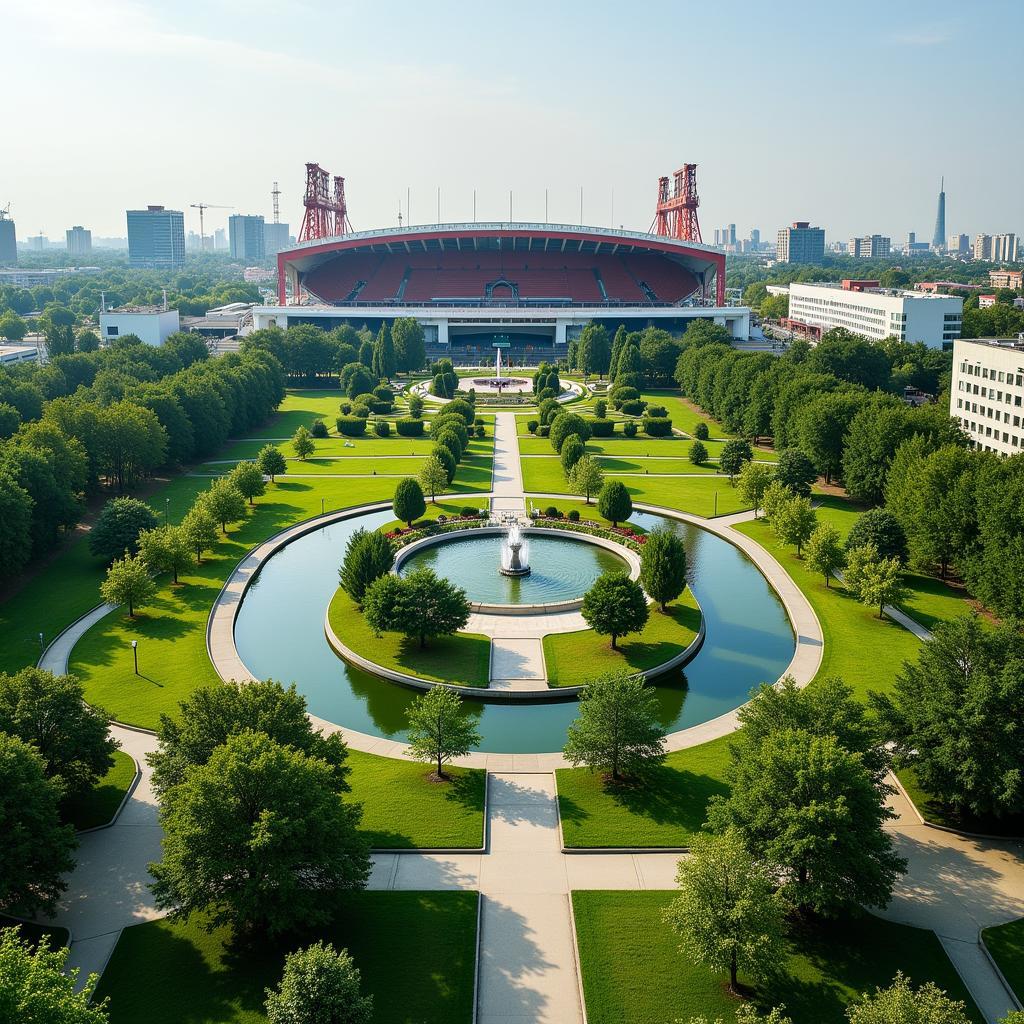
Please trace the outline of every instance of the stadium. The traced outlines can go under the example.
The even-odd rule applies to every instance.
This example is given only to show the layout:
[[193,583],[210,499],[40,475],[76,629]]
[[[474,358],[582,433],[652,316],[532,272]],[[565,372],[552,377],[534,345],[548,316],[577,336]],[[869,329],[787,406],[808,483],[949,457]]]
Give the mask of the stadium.
[[712,320],[727,327],[736,339],[748,338],[749,309],[725,304],[725,254],[679,235],[669,218],[660,219],[662,205],[680,204],[661,179],[658,225],[665,233],[650,233],[563,224],[469,223],[397,227],[360,232],[349,232],[342,179],[336,178],[335,198],[326,199],[326,172],[308,164],[316,173],[299,244],[278,253],[278,304],[254,309],[254,327],[312,323],[328,329],[344,324],[376,330],[382,322],[412,316],[422,324],[430,357],[447,356],[461,366],[493,362],[493,344],[500,341],[511,363],[534,365],[545,359],[557,359],[587,322],[603,322],[612,333],[622,323],[631,331],[654,324],[678,334],[695,318]]

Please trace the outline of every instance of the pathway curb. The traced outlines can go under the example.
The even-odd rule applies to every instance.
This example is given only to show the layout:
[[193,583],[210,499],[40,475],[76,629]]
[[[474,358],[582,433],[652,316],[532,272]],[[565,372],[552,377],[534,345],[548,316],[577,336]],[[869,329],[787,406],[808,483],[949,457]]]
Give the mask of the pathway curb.
[[979,928],[977,941],[981,950],[993,971],[1002,985],[1016,1010],[1024,1010],[1024,1006],[1002,971],[986,944],[983,937],[984,928]]

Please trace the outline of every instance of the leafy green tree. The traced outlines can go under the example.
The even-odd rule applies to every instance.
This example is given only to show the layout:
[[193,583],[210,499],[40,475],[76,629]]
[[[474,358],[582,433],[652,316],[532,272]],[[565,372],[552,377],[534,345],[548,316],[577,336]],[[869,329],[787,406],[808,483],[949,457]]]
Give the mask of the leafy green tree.
[[859,598],[859,594],[865,578],[867,567],[877,562],[880,557],[877,549],[869,542],[858,547],[848,548],[846,554],[846,563],[843,573],[843,582],[846,590],[854,596]]
[[418,481],[414,478],[409,477],[401,480],[397,484],[393,500],[393,511],[396,518],[411,528],[414,521],[425,515],[426,507],[423,492]]
[[602,325],[591,322],[584,327],[580,335],[577,348],[576,367],[583,375],[597,374],[602,377],[608,370],[611,353],[610,344],[606,328]]
[[880,556],[886,558],[896,558],[904,565],[908,559],[909,555],[906,535],[897,518],[886,509],[876,508],[865,512],[857,518],[847,537],[845,546],[848,551],[870,544]]
[[858,412],[851,422],[847,434],[843,457],[843,480],[849,494],[856,500],[873,505],[881,502],[887,478],[897,449],[914,431],[911,411],[895,397],[877,398]]
[[427,568],[422,568],[402,577],[389,574],[374,581],[364,593],[363,610],[368,623],[376,632],[393,631],[418,639],[420,648],[425,648],[429,639],[454,633],[463,628],[468,620],[470,607],[464,590]]
[[856,592],[861,603],[879,608],[879,619],[883,617],[885,605],[897,605],[907,592],[903,582],[903,568],[897,559],[879,559],[864,564]]
[[325,734],[314,728],[307,714],[306,702],[293,683],[287,687],[273,680],[242,683],[235,682],[208,684],[195,690],[180,704],[174,717],[162,714],[157,732],[159,748],[146,756],[153,770],[152,778],[154,789],[161,796],[184,781],[189,770],[207,763],[215,751],[231,737],[247,732],[260,733],[280,744],[327,763],[333,768],[335,788],[340,792],[348,790],[347,747],[339,733]]
[[255,462],[248,461],[238,463],[228,475],[228,479],[249,502],[250,506],[254,504],[254,498],[265,494],[266,487],[263,477],[263,472]]
[[739,475],[738,488],[742,499],[753,508],[756,517],[763,500],[765,492],[774,479],[774,469],[768,464],[749,461],[742,469]]
[[612,523],[613,527],[617,527],[619,523],[629,519],[633,510],[632,501],[628,490],[623,482],[616,480],[612,480],[604,483],[598,496],[597,509],[602,518]]
[[33,502],[27,491],[19,485],[15,479],[0,466],[0,522],[4,523],[0,534],[0,578],[10,578],[18,574],[30,558],[32,547],[31,527]]
[[1021,703],[1024,699],[1024,642],[1014,622],[987,629],[977,616],[966,616],[936,625],[931,640],[922,646],[916,663],[905,662],[891,694],[871,694],[885,738],[893,743],[897,767],[913,767],[922,787],[944,804],[980,817],[1024,814],[1024,774],[1021,770],[1019,728]]
[[589,424],[583,416],[572,412],[561,412],[551,421],[549,438],[555,451],[560,453],[565,440],[570,436],[576,435],[584,443],[591,437],[591,429]]
[[266,990],[265,1010],[269,1024],[370,1024],[373,1018],[373,996],[360,993],[361,974],[347,950],[336,950],[332,944],[320,941],[286,955],[282,980],[276,990]]
[[22,421],[21,416],[17,409],[11,404],[4,402],[0,402],[0,440],[5,440],[13,436],[17,431]]
[[21,937],[20,927],[0,929],[0,1020],[30,1024],[108,1024],[107,1000],[91,1003],[99,975],[89,975],[82,987],[78,986],[79,969],[67,969],[70,948],[51,949],[47,940],[35,944]]
[[913,990],[908,977],[897,971],[893,984],[885,989],[877,988],[873,994],[866,994],[856,1003],[847,1009],[847,1016],[850,1024],[970,1024],[971,1019],[966,1012],[966,1003],[952,1000],[932,982],[927,982]]
[[407,404],[410,417],[417,419],[422,417],[424,406],[424,399],[417,394],[413,394],[409,396]]
[[696,440],[705,441],[709,439],[710,435],[708,424],[703,421],[699,421],[695,424],[693,435]]
[[703,466],[708,462],[709,456],[707,447],[699,440],[694,440],[690,446],[688,452],[689,461],[694,465],[699,466]]
[[300,426],[296,431],[292,439],[292,445],[297,457],[304,462],[315,450],[315,443],[308,429],[304,426]]
[[359,395],[369,393],[376,384],[379,378],[375,378],[369,367],[369,362],[364,363],[363,358],[364,348],[368,359],[372,360],[373,344],[365,343],[360,349],[360,360],[343,366],[340,375],[340,386],[350,399]]
[[430,495],[431,502],[436,503],[436,495],[444,491],[448,484],[448,477],[446,469],[436,455],[432,455],[425,460],[420,470],[418,479],[422,490]]
[[228,524],[245,518],[246,512],[245,498],[229,477],[220,477],[211,482],[210,488],[201,494],[197,499],[221,527],[224,534],[226,534]]
[[622,350],[617,365],[614,381],[616,386],[630,386],[636,388],[642,387],[644,382],[643,363],[638,341],[635,345],[629,340],[632,336],[627,334],[627,341]]
[[861,385],[869,390],[883,390],[888,384],[890,376],[890,367],[888,358],[883,350],[871,341],[843,328],[835,328],[825,332],[819,342],[808,355],[806,362],[807,372],[833,376],[842,381]]
[[186,770],[183,781],[164,794],[159,818],[164,832],[162,861],[150,865],[157,905],[177,917],[207,911],[210,929],[226,924],[248,934],[280,934],[300,925],[313,926],[330,920],[332,895],[364,886],[371,867],[365,842],[357,831],[362,809],[340,800],[334,766],[255,731],[232,735],[212,752],[207,763]]
[[89,547],[92,554],[102,559],[105,565],[126,553],[134,555],[138,552],[140,535],[145,531],[154,529],[158,523],[157,515],[148,504],[133,498],[113,498],[105,504],[89,535]]
[[[740,1003],[736,1008],[734,1024],[793,1024],[793,1020],[784,1014],[785,1007],[772,1008],[768,1013],[763,1015],[751,1003]],[[717,1018],[712,1022],[709,1018],[703,1016],[699,1017],[691,1017],[688,1022],[676,1020],[676,1024],[727,1024],[722,1018]]]
[[687,582],[687,556],[685,547],[679,535],[670,528],[659,528],[649,534],[642,550],[640,581],[647,594],[659,604],[662,612],[667,611],[667,603],[679,597],[685,589]]
[[391,327],[392,338],[394,345],[397,370],[408,372],[420,370],[426,363],[425,341],[423,328],[414,317],[401,317],[394,320]]
[[378,381],[382,379],[390,380],[396,372],[395,350],[390,328],[387,323],[383,322],[374,341],[371,356],[371,372]]
[[98,336],[94,330],[83,330],[77,335],[76,342],[76,346],[79,353],[89,353],[96,352],[100,346],[100,341]]
[[602,489],[604,484],[604,474],[598,461],[591,456],[584,454],[573,466],[570,472],[568,482],[572,491],[585,497],[586,504],[590,505],[592,496],[599,493]]
[[76,843],[72,827],[60,824],[58,809],[58,790],[45,778],[45,766],[39,753],[17,737],[0,732],[0,835],[4,836],[0,860],[0,912],[28,916],[40,911],[53,915],[58,900],[67,887],[61,876],[72,869],[74,862],[71,855]]
[[712,802],[708,820],[716,831],[736,828],[751,855],[775,867],[781,875],[783,895],[795,905],[827,916],[858,904],[886,907],[896,880],[907,864],[893,851],[891,838],[882,826],[896,815],[885,805],[885,790],[877,784],[862,755],[845,750],[834,735],[815,736],[803,729],[774,730],[757,744],[742,748],[729,767],[730,796]]
[[641,586],[624,571],[609,571],[600,575],[584,596],[581,608],[581,614],[590,627],[598,634],[610,636],[612,649],[617,649],[617,641],[619,637],[642,631],[646,625],[649,617],[649,608]]
[[394,552],[391,542],[378,530],[369,531],[360,526],[349,538],[339,573],[340,585],[357,604],[361,603],[370,584],[390,571],[394,561]]
[[751,461],[753,457],[752,449],[748,441],[741,439],[731,439],[724,444],[720,453],[719,468],[729,476],[730,482],[741,472],[745,464]]
[[867,402],[867,395],[863,392],[838,391],[815,396],[798,415],[797,426],[800,444],[814,465],[823,472],[826,484],[842,471],[842,458],[849,426],[856,414]]
[[586,764],[592,771],[606,772],[616,783],[625,776],[641,775],[646,769],[662,760],[664,756],[665,733],[660,723],[658,703],[653,690],[645,686],[641,676],[624,672],[601,675],[587,683],[580,696],[578,717],[568,728],[564,756],[574,765]]
[[120,491],[132,486],[165,462],[167,449],[167,433],[154,412],[126,400],[117,402],[99,410],[97,416],[98,461],[100,472]]
[[99,589],[104,602],[117,606],[126,604],[129,617],[134,617],[134,608],[147,603],[156,595],[156,587],[151,577],[148,566],[141,556],[126,556],[121,559],[116,559],[108,569],[105,579]]
[[793,494],[802,497],[809,497],[812,485],[816,481],[818,473],[812,461],[803,451],[797,448],[787,448],[779,452],[777,464],[775,468],[775,479]]
[[563,473],[568,481],[573,467],[585,453],[585,442],[577,435],[571,434],[563,441],[560,458]]
[[259,452],[257,458],[257,465],[262,473],[270,477],[272,483],[275,482],[276,475],[284,473],[287,467],[285,458],[279,449],[274,444],[266,444]]
[[457,464],[456,459],[452,451],[445,444],[435,444],[431,450],[430,458],[436,460],[441,466],[445,475],[445,486],[451,483],[454,479],[457,469]]
[[201,565],[203,552],[211,549],[216,545],[218,538],[216,521],[200,499],[193,506],[183,518],[179,528],[182,535],[196,555],[196,559]]
[[679,861],[677,876],[678,894],[666,911],[665,919],[682,938],[682,951],[689,962],[702,964],[714,971],[728,971],[730,992],[739,993],[739,971],[756,981],[771,975],[785,956],[785,905],[777,893],[774,879],[764,865],[756,861],[745,848],[743,840],[737,833],[727,832],[720,835],[696,834],[691,841],[690,856]]
[[615,333],[611,348],[608,371],[609,380],[614,380],[619,357],[624,346],[627,332],[624,325],[620,324]]
[[454,758],[467,755],[481,740],[473,718],[467,713],[462,701],[453,688],[438,684],[412,701],[407,711],[409,745],[411,754],[418,759],[435,765],[435,774],[438,779],[447,779],[443,766]]
[[143,561],[155,572],[170,572],[176,585],[179,581],[179,574],[194,565],[195,557],[190,539],[182,527],[166,524],[146,531],[139,535],[139,553]]
[[46,777],[53,783],[62,797],[83,794],[93,787],[111,766],[113,753],[118,745],[108,734],[108,719],[103,711],[85,703],[82,685],[74,675],[59,675],[34,667],[27,667],[12,675],[0,673],[0,732],[15,736],[33,747],[42,758]]
[[461,461],[464,449],[468,442],[468,438],[464,441],[455,431],[446,425],[442,425],[439,429],[434,429],[432,424],[431,437],[437,446],[446,447],[451,453],[455,462]]
[[830,578],[835,571],[842,568],[845,562],[845,553],[839,533],[835,526],[830,523],[822,523],[817,526],[808,539],[805,557],[809,570],[823,574],[827,589],[830,584]]
[[28,327],[24,320],[14,312],[8,309],[0,318],[0,336],[11,341],[18,342],[22,340],[28,332]]
[[789,499],[776,508],[770,520],[773,530],[784,543],[796,545],[797,555],[801,557],[802,547],[810,538],[817,526],[817,517],[808,498],[798,496]]

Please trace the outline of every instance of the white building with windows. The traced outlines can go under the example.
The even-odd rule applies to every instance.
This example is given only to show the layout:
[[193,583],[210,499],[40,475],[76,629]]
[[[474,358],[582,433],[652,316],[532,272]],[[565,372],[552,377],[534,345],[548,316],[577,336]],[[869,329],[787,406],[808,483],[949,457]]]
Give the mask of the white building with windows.
[[960,335],[964,300],[951,296],[873,287],[876,282],[845,281],[840,283],[792,283],[789,288],[789,319],[813,329],[810,333],[815,334],[841,327],[873,340],[881,340],[891,336],[910,342],[922,342],[932,348],[949,348]]
[[111,343],[127,335],[135,335],[148,345],[157,346],[163,344],[168,336],[181,330],[178,310],[156,306],[151,307],[125,307],[118,309],[101,311],[99,315],[100,338],[103,343]]
[[950,413],[959,423],[976,448],[1006,454],[1017,454],[1024,450],[1024,332],[1015,339],[959,339],[954,343],[950,403]]

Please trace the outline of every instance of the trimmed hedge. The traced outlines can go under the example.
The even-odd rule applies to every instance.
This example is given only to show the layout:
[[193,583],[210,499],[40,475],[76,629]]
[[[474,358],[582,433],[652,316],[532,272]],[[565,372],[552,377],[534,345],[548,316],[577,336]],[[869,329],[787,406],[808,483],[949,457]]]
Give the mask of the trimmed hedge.
[[623,402],[620,408],[622,412],[628,415],[632,415],[637,416],[641,415],[644,411],[646,404],[643,400],[637,399],[632,399]]
[[647,409],[647,416],[654,417],[660,418],[668,415],[667,409],[663,406],[649,405]]
[[407,417],[395,420],[395,426],[397,434],[404,437],[416,437],[424,435],[424,420]]
[[543,424],[538,427],[537,432],[538,437],[548,437],[550,432],[550,424]]
[[623,423],[623,433],[625,437],[632,438],[636,436],[637,432],[637,425],[635,421],[630,420]]
[[313,437],[322,439],[328,437],[329,432],[326,424],[323,420],[319,419],[312,424],[310,432]]
[[379,437],[388,437],[390,434],[390,423],[386,420],[376,420],[374,423],[374,432]]
[[593,418],[588,420],[593,437],[609,437],[614,434],[615,422],[616,421],[604,418]]
[[386,401],[380,400],[378,399],[373,401],[370,406],[371,411],[376,414],[387,414],[391,412],[393,408],[393,404],[390,400]]
[[643,429],[650,437],[661,437],[670,436],[672,432],[672,420],[666,417],[656,417],[646,416],[643,420]]
[[351,437],[364,436],[366,427],[366,419],[355,416],[339,416],[336,421],[337,430],[340,435]]

